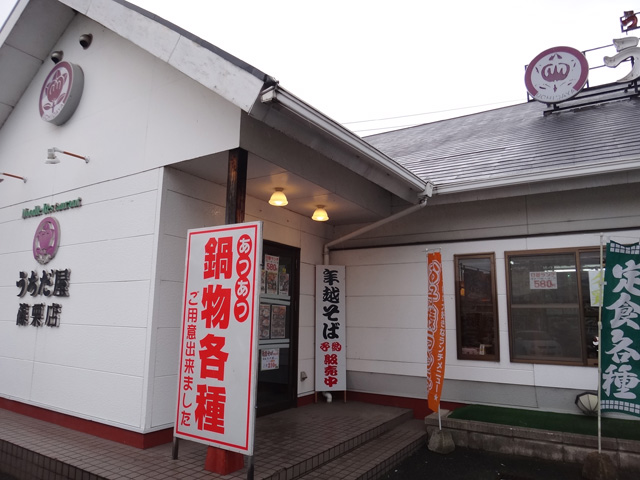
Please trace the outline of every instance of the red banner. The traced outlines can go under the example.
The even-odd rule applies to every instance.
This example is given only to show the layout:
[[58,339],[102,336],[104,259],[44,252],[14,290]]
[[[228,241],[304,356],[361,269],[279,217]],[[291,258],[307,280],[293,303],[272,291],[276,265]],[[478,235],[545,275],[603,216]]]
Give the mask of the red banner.
[[428,318],[427,335],[428,403],[429,408],[433,411],[438,411],[445,372],[446,350],[446,328],[443,293],[441,252],[429,251],[427,255],[428,265]]

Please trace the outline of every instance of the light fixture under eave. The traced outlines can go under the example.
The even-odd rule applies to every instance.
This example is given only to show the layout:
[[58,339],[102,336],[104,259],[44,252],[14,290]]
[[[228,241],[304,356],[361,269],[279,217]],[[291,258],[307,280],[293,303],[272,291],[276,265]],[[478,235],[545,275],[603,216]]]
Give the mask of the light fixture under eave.
[[283,192],[283,188],[277,187],[271,197],[269,201],[269,204],[275,206],[285,206],[288,204],[288,200]]
[[85,161],[85,163],[89,163],[91,157],[75,154],[70,152],[64,151],[55,147],[48,149],[47,160],[44,162],[47,164],[56,164],[60,163],[60,159],[54,153],[60,153],[77,158],[81,159]]
[[[4,172],[0,172],[0,175],[8,176],[9,177],[19,179],[23,181],[23,183],[26,183],[28,178],[20,176]],[[0,182],[4,181],[4,179],[0,178]]]
[[329,218],[327,212],[324,208],[324,205],[317,205],[317,207],[313,214],[311,218],[315,221],[327,221]]

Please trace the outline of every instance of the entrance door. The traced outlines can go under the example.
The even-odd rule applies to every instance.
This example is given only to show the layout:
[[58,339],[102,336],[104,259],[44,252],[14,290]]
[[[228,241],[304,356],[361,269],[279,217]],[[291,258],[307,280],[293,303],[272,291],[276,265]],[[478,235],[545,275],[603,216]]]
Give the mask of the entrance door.
[[257,416],[264,415],[296,406],[297,392],[298,298],[300,249],[265,241],[263,248],[263,278],[259,309],[259,361],[257,407]]

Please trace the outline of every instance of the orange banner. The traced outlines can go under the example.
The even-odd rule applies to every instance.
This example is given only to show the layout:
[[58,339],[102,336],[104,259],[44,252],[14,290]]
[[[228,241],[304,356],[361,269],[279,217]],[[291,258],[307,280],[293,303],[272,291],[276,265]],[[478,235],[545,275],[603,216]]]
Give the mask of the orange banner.
[[428,265],[428,315],[427,336],[428,402],[428,406],[433,412],[438,411],[444,379],[446,355],[446,327],[444,306],[441,255],[439,251],[429,251],[427,255]]

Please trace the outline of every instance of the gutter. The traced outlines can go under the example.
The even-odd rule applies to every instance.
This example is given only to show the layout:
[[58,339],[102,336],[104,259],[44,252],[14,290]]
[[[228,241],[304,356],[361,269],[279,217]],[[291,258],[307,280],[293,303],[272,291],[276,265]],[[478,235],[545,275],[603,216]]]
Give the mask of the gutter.
[[278,103],[293,113],[342,143],[359,152],[362,156],[394,177],[398,178],[418,192],[419,196],[426,195],[429,184],[416,175],[409,171],[347,129],[337,122],[322,114],[292,94],[276,84],[270,86],[261,92],[259,99],[262,104]]
[[329,252],[331,247],[337,244],[342,243],[353,238],[380,227],[423,208],[427,205],[427,197],[432,195],[426,195],[421,197],[418,204],[413,205],[404,210],[354,231],[330,242],[324,245],[323,252],[323,265],[329,265]]

